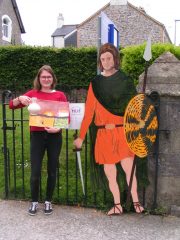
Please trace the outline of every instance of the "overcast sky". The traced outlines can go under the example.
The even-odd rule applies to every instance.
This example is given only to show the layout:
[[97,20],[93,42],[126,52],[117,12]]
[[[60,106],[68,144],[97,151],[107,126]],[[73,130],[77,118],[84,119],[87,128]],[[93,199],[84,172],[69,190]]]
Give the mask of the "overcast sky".
[[[52,33],[56,30],[57,26],[57,18],[60,12],[64,17],[64,24],[78,24],[85,20],[105,5],[111,1],[109,0],[16,0],[20,13],[23,23],[25,28],[26,34],[22,34],[23,41],[28,45],[45,46],[51,46],[51,37]],[[160,22],[164,24],[168,32],[173,43],[174,43],[175,33],[175,19],[179,21],[176,22],[176,45],[179,45],[180,43],[180,0],[170,0],[172,1],[164,0],[130,0],[128,1],[137,7],[141,6],[145,9],[146,13]]]

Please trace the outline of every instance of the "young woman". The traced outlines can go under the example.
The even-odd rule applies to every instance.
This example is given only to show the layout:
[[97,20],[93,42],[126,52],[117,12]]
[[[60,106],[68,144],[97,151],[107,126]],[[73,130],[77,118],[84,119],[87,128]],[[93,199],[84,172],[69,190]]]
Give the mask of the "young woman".
[[[74,141],[74,145],[78,148],[81,148],[84,139],[88,129],[93,119],[98,130],[95,143],[95,160],[97,164],[104,164],[104,171],[109,183],[109,187],[114,199],[114,206],[109,210],[108,215],[114,215],[121,214],[123,211],[120,201],[120,190],[116,179],[117,175],[116,163],[120,163],[125,172],[127,183],[129,184],[134,155],[129,148],[126,142],[123,126],[123,112],[122,108],[125,103],[123,99],[124,94],[128,92],[127,78],[123,72],[119,70],[119,53],[116,47],[108,43],[100,47],[98,64],[102,74],[97,76],[90,84],[88,91],[85,109],[85,114],[82,123],[79,137]],[[137,191],[137,181],[134,173],[131,193],[136,213],[140,213],[144,210],[139,201]]]
[[[30,126],[30,149],[31,171],[31,176],[30,181],[32,202],[28,211],[29,215],[35,215],[37,212],[39,192],[39,187],[42,161],[46,150],[47,152],[48,161],[47,164],[47,181],[46,196],[44,208],[44,214],[52,214],[52,206],[51,202],[55,186],[56,180],[56,173],[57,165],[61,149],[62,143],[62,134],[61,130],[53,127],[44,128],[42,127]],[[22,95],[10,101],[9,105],[11,109],[15,109],[20,108],[27,106],[31,103],[31,99],[34,97],[38,99],[55,101],[68,102],[64,93],[60,91],[56,91],[55,88],[57,81],[56,77],[52,69],[49,65],[45,65],[40,68],[34,81],[34,89],[29,91]]]

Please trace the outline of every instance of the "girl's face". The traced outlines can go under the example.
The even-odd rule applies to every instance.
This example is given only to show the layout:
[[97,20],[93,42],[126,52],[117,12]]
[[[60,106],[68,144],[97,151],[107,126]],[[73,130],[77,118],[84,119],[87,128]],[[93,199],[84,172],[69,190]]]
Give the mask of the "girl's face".
[[101,53],[100,60],[103,67],[104,71],[112,71],[114,68],[114,61],[113,56],[110,52],[106,52],[102,54]]
[[44,70],[43,70],[40,75],[39,79],[41,86],[42,89],[51,89],[51,88],[53,81],[53,77],[48,71]]

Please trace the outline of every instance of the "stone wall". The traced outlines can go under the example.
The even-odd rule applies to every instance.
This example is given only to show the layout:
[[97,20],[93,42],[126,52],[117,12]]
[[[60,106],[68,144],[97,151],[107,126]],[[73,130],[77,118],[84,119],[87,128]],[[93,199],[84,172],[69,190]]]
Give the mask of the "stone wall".
[[[158,172],[157,185],[157,207],[164,207],[170,211],[172,207],[176,206],[180,206],[180,120],[179,122],[180,116],[180,61],[173,55],[169,52],[163,54],[150,66],[148,70],[146,92],[149,95],[153,91],[157,91],[160,96],[160,108],[159,131],[159,153],[157,156],[158,161],[158,165],[156,167],[156,155],[148,157],[150,185],[147,190],[146,198],[148,206],[151,206],[154,200],[155,182],[155,173],[157,168]],[[144,77],[144,72],[139,78],[138,91],[141,91]]]
[[[120,32],[120,44],[123,48],[129,45],[135,45],[144,43],[148,38],[148,36],[151,32],[152,36],[152,43],[159,42],[169,42],[169,38],[164,31],[162,25],[156,21],[149,17],[141,11],[136,8],[131,6],[131,3],[126,5],[109,5],[103,9],[103,12],[116,24],[117,28]],[[78,28],[78,47],[85,46],[97,46],[98,32],[98,19],[99,13],[88,20],[81,24]]]

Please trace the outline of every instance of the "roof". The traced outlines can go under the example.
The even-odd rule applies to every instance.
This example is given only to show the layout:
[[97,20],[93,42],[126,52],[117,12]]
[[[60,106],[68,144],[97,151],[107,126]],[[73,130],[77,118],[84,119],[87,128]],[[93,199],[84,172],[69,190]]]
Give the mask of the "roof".
[[25,29],[20,15],[16,1],[17,0],[11,0],[15,13],[20,27],[21,33],[25,33]]
[[64,25],[60,28],[57,28],[53,34],[51,35],[52,37],[59,36],[65,36],[76,29],[78,25],[76,24],[74,25]]
[[[145,16],[146,17],[147,17],[158,24],[159,25],[164,26],[163,24],[153,18],[145,12],[143,8],[139,8],[135,6],[128,2],[127,1],[127,5],[128,5]],[[107,4],[92,15],[89,17],[84,21],[77,26],[80,27],[87,22],[101,13],[101,11],[102,11],[109,7],[110,6],[110,2]]]

